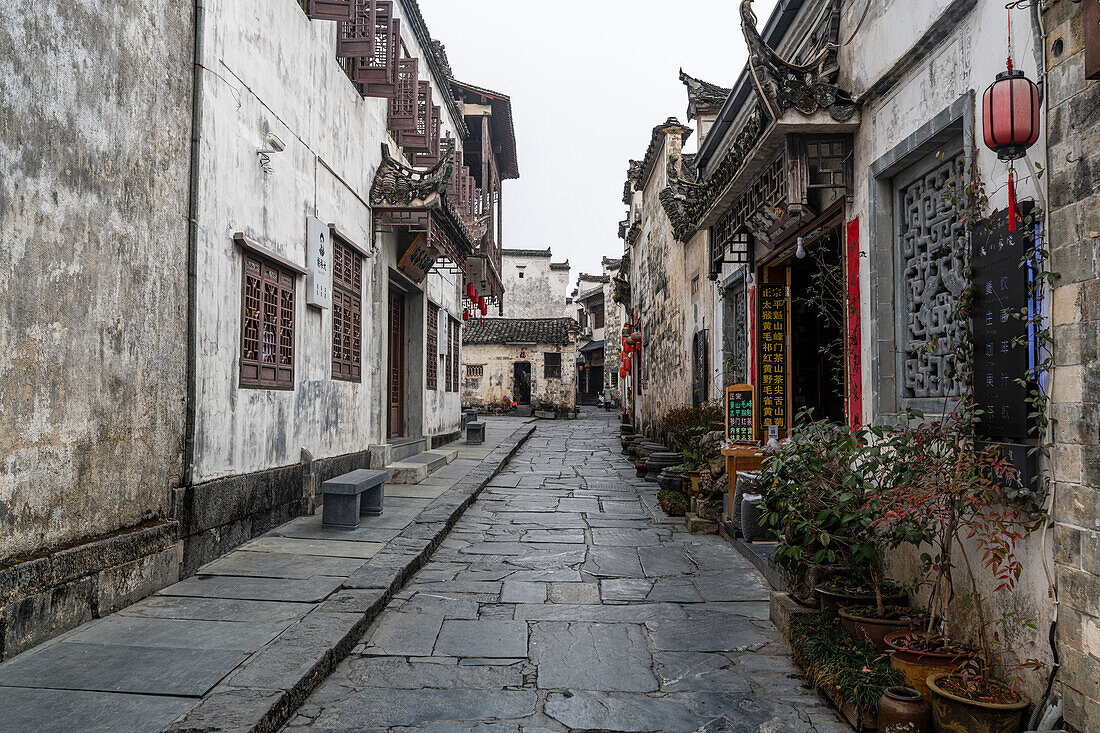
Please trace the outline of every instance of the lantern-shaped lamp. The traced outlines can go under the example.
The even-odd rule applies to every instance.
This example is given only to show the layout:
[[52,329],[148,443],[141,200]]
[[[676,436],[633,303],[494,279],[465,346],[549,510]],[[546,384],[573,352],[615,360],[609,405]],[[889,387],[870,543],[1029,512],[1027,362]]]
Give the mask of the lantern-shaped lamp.
[[622,360],[622,366],[627,372],[631,371],[632,365],[632,361],[629,356],[625,356]]
[[464,309],[463,316],[463,320],[464,322],[469,320],[470,318],[470,313],[469,309]]
[[995,81],[985,92],[982,105],[985,145],[997,153],[1000,160],[1014,160],[1023,157],[1029,147],[1036,143],[1040,134],[1040,99],[1038,87],[1026,77],[1022,71],[1010,69],[998,74]]
[[474,283],[471,282],[466,285],[467,298],[471,301],[477,299],[477,293],[476,288]]

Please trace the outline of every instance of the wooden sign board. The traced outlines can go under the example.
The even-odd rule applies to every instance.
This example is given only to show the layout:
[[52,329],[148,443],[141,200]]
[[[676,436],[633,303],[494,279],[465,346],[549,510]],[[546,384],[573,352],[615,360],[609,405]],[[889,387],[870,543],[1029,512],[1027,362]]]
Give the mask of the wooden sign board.
[[426,234],[420,233],[407,250],[398,263],[398,268],[406,275],[418,283],[423,281],[432,267],[439,254],[438,250],[428,241]]
[[783,434],[787,429],[788,412],[787,401],[787,373],[788,369],[787,324],[788,299],[786,286],[779,284],[765,284],[760,286],[759,381],[761,395],[759,416],[762,431],[774,426]]
[[725,418],[726,440],[737,443],[749,443],[757,441],[754,390],[753,385],[739,384],[726,387],[725,402]]
[[[1030,435],[1028,389],[1017,381],[1026,378],[1031,367],[1032,350],[1028,347],[1032,340],[1026,320],[1020,317],[1021,312],[1034,312],[1036,304],[1031,302],[1030,271],[1020,266],[1023,259],[1034,246],[1032,232],[1026,224],[1018,221],[1017,232],[1009,231],[1008,211],[1003,210],[980,222],[972,237],[972,260],[974,293],[973,316],[973,344],[974,348],[973,383],[975,401],[983,412],[978,430],[979,436],[988,439],[1021,441]],[[1020,217],[1026,219],[1033,210],[1033,202],[1021,202]]]

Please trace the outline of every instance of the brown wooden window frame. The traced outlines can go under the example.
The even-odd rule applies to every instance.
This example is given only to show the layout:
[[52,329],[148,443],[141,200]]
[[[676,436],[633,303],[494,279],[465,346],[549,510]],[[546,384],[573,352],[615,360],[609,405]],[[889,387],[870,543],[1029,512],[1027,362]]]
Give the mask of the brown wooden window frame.
[[432,391],[438,391],[438,368],[439,362],[438,355],[439,307],[428,301],[427,316],[425,363],[426,389]]
[[459,322],[452,317],[448,317],[448,350],[446,356],[446,392],[459,392],[459,359],[460,327]]
[[601,329],[605,327],[605,310],[604,306],[601,305],[593,307],[593,317],[594,329]]
[[362,364],[362,273],[364,256],[361,251],[343,238],[334,229],[330,229],[333,248],[332,329],[332,376],[335,380],[355,382],[361,382]]
[[[560,352],[547,352],[543,354],[544,374],[544,379],[562,379],[562,356]],[[551,357],[556,358],[556,364],[552,363]]]
[[244,252],[242,259],[242,319],[239,381],[241,387],[292,390],[294,386],[294,341],[297,273],[253,252]]

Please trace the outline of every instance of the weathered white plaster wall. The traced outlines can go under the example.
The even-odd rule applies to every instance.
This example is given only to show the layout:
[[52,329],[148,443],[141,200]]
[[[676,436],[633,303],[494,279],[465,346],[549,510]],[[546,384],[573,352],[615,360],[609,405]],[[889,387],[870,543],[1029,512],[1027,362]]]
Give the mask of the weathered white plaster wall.
[[[574,365],[577,353],[576,344],[572,343],[567,346],[539,344],[471,344],[465,346],[465,360],[462,373],[462,399],[464,403],[476,406],[493,408],[501,406],[505,394],[515,397],[513,387],[514,363],[528,361],[531,365],[532,387],[531,404],[537,408],[541,405],[549,405],[562,410],[574,408],[576,403],[576,370]],[[562,375],[560,379],[546,379],[544,375],[544,353],[561,353]],[[467,366],[483,366],[483,377],[467,376]],[[526,358],[520,359],[520,351],[526,352]]]
[[[171,493],[180,478],[185,399],[188,169],[190,136],[193,6],[138,0],[105,3],[89,0],[43,4],[20,0],[6,3],[0,21],[0,333],[0,564],[168,518]],[[47,598],[18,623],[62,630],[82,619],[58,620],[57,608],[67,603],[64,613],[84,613],[59,592],[51,599]]]
[[526,250],[502,250],[502,282],[505,288],[504,313],[499,317],[495,311],[490,311],[489,317],[522,318],[555,318],[576,316],[571,307],[566,306],[569,273],[568,269],[551,269],[552,253],[526,254]]
[[[198,276],[198,406],[194,480],[199,481],[297,463],[303,447],[318,458],[360,451],[385,440],[385,326],[388,267],[396,265],[392,237],[364,264],[362,383],[350,383],[331,379],[331,312],[305,306],[304,278],[297,281],[294,391],[239,388],[239,361],[241,331],[241,257],[230,237],[239,230],[261,245],[296,263],[305,263],[305,219],[312,215],[335,225],[362,246],[371,246],[372,222],[367,200],[384,141],[395,156],[401,152],[386,132],[386,100],[361,97],[335,60],[336,23],[308,20],[295,0],[276,0],[261,4],[240,0],[208,0],[205,67],[206,108],[201,127],[202,136]],[[428,431],[458,429],[457,398],[427,396],[428,403],[410,404],[406,410],[424,411]],[[272,156],[273,173],[263,174],[256,152],[269,130],[285,141],[286,151]],[[427,286],[439,303],[460,317],[456,287],[432,275]],[[404,45],[415,55],[424,56],[403,17]],[[455,123],[445,112],[442,132],[455,136]],[[423,304],[419,322],[413,325],[423,335]]]

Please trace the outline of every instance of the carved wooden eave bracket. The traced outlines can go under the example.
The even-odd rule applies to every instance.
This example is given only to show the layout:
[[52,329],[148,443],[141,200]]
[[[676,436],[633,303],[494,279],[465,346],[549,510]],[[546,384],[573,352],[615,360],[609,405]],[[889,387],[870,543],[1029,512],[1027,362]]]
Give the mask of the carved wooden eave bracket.
[[455,141],[449,137],[439,162],[430,168],[420,169],[409,166],[392,157],[387,144],[382,144],[382,160],[371,187],[370,198],[372,208],[423,211],[430,212],[445,224],[462,244],[463,254],[468,255],[476,249],[485,232],[478,233],[477,228],[481,223],[474,224],[474,231],[464,223],[459,213],[450,201],[447,192],[453,170],[456,153]]
[[752,9],[752,0],[742,0],[740,8],[743,31],[749,51],[749,70],[753,85],[763,100],[771,118],[778,121],[786,111],[793,108],[805,115],[812,115],[823,109],[837,122],[848,122],[855,113],[856,105],[849,94],[838,87],[839,67],[838,63],[839,7],[834,7],[828,18],[825,38],[809,63],[793,63],[784,59],[764,41],[757,28],[757,18]]

